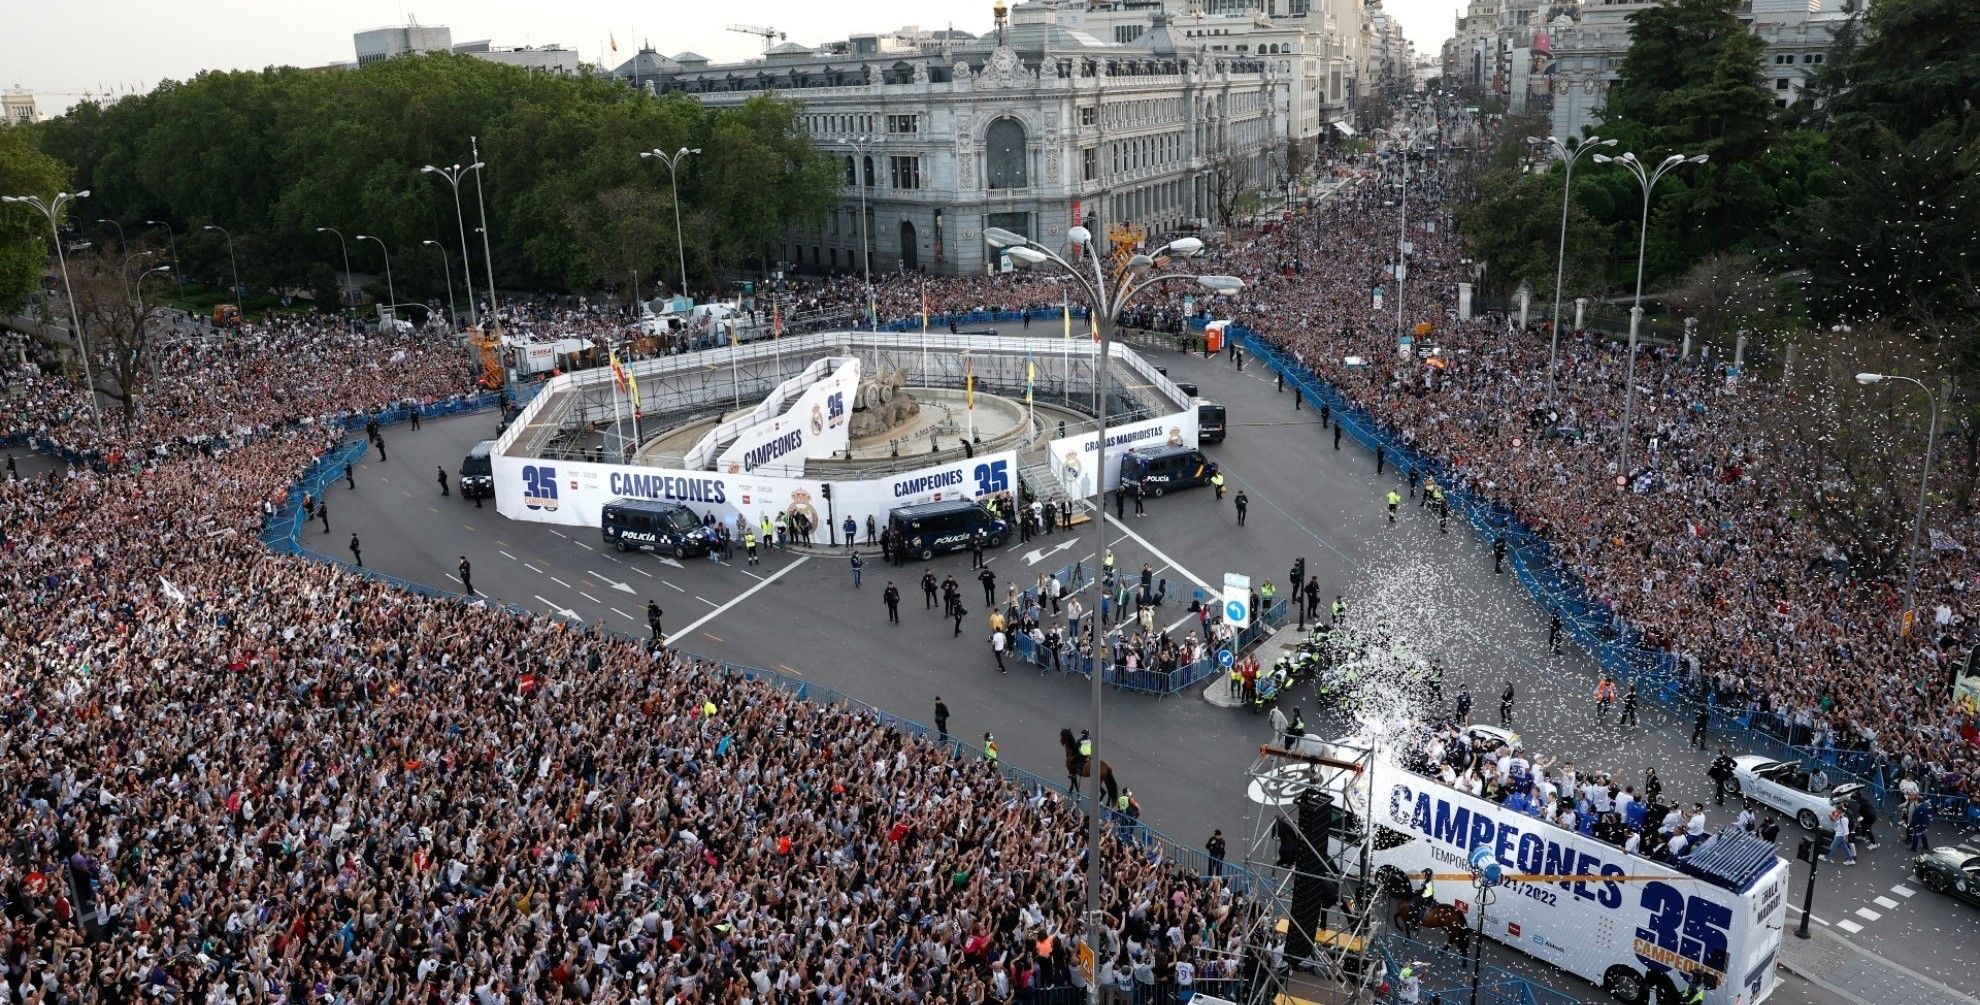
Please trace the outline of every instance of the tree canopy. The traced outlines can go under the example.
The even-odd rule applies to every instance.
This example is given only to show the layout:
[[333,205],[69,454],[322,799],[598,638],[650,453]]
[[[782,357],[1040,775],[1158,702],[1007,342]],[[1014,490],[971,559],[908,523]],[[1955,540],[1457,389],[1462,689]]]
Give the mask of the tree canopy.
[[[29,294],[40,288],[52,236],[46,217],[27,206],[0,205],[0,312],[13,312]],[[68,185],[68,167],[33,147],[24,128],[0,125],[0,195],[37,196],[48,202]],[[65,216],[74,215],[65,209]]]
[[[496,283],[509,288],[588,290],[678,277],[667,167],[638,157],[640,150],[701,148],[681,163],[679,184],[688,272],[698,286],[717,270],[735,267],[788,225],[816,224],[837,192],[830,159],[814,150],[789,102],[761,95],[734,107],[711,108],[683,96],[657,97],[606,79],[536,73],[462,56],[435,54],[390,59],[348,71],[209,72],[103,108],[89,103],[34,129],[41,149],[75,167],[77,186],[93,188],[92,215],[120,220],[128,232],[148,218],[172,221],[187,271],[224,277],[227,251],[209,223],[231,230],[245,284],[307,286],[311,265],[328,259],[341,267],[334,237],[313,233],[320,225],[384,239],[401,291],[444,297],[440,257],[421,241],[437,240],[460,280],[460,231],[450,186],[421,167],[471,163],[470,136],[478,139]],[[485,275],[472,173],[460,192],[474,274]],[[377,245],[351,242],[352,267],[380,271]]]

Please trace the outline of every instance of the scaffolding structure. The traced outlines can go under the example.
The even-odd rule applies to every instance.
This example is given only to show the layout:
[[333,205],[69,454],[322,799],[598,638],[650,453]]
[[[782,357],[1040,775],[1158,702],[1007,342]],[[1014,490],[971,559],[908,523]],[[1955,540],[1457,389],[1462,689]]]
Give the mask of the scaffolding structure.
[[[1293,748],[1263,744],[1247,774],[1247,794],[1253,808],[1251,832],[1244,851],[1244,865],[1259,886],[1252,893],[1259,909],[1246,936],[1246,957],[1253,962],[1247,1000],[1252,1005],[1267,1005],[1291,998],[1326,1005],[1369,1002],[1383,971],[1375,945],[1380,895],[1371,867],[1374,836],[1371,771],[1374,751],[1307,738]],[[1306,939],[1300,936],[1301,920],[1308,928]]]

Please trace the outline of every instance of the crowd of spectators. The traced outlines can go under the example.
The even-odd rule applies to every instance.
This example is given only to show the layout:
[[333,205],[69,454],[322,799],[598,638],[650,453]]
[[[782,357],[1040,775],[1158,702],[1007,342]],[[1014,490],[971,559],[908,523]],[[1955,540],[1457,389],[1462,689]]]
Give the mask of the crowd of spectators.
[[[345,570],[265,550],[256,533],[302,469],[337,445],[348,413],[469,393],[475,367],[454,341],[280,321],[163,351],[132,412],[106,402],[99,432],[77,387],[13,342],[0,383],[0,437],[18,451],[29,441],[77,461],[43,476],[0,481],[0,548],[10,574],[0,584],[0,743],[15,763],[0,811],[0,997],[33,1005],[159,1001],[328,1003],[427,1002],[1006,1002],[1069,981],[1083,914],[1083,816],[1058,794],[1010,781],[996,764],[842,706],[822,706],[665,648],[455,599],[416,596]],[[1110,830],[1103,978],[1118,983],[1221,971],[1251,916],[1244,896]]]

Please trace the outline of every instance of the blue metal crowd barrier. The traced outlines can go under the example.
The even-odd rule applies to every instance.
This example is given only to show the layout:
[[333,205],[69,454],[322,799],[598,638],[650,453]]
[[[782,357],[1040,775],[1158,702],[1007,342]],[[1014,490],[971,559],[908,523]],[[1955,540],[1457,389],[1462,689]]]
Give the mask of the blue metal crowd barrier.
[[[1868,752],[1791,742],[1794,734],[1770,726],[1774,716],[1748,708],[1724,709],[1702,688],[1688,686],[1677,654],[1649,645],[1643,632],[1604,604],[1557,555],[1550,541],[1522,523],[1510,508],[1467,487],[1443,460],[1421,453],[1304,366],[1270,346],[1254,331],[1233,325],[1234,337],[1256,358],[1285,377],[1287,385],[1317,409],[1324,404],[1348,435],[1365,448],[1385,450],[1398,471],[1416,469],[1440,484],[1453,514],[1468,523],[1487,542],[1504,535],[1515,576],[1538,604],[1561,616],[1564,631],[1621,684],[1636,684],[1642,696],[1695,718],[1700,709],[1707,715],[1706,737],[1738,737],[1742,745],[1779,759],[1824,765],[1836,782],[1862,781],[1887,810],[1894,808],[1895,781],[1887,761]],[[1963,796],[1931,792],[1936,817],[1968,827],[1980,826],[1980,805]]]

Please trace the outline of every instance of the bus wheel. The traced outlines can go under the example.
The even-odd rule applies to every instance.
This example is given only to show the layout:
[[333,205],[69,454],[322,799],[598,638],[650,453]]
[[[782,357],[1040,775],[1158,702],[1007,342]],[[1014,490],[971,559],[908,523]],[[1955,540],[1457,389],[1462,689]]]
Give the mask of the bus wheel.
[[931,548],[923,548],[919,553],[919,560],[924,561],[932,560],[934,554]]
[[1605,991],[1618,1001],[1631,1005],[1640,1005],[1644,1002],[1646,989],[1642,976],[1630,967],[1621,964],[1610,967],[1604,974],[1602,986]]

